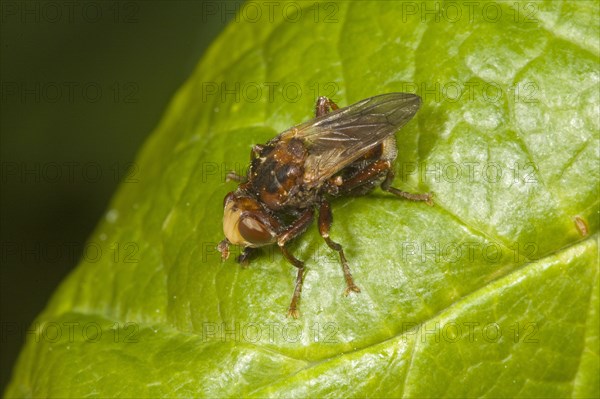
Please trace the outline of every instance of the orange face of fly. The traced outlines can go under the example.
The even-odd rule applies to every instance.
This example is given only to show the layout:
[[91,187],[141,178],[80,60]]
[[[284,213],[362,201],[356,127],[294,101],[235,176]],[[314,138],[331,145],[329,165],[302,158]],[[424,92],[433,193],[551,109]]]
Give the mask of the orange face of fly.
[[275,243],[277,234],[271,221],[260,204],[254,199],[247,197],[237,197],[235,194],[231,193],[226,196],[224,203],[223,230],[228,241],[232,244],[244,247],[258,247]]

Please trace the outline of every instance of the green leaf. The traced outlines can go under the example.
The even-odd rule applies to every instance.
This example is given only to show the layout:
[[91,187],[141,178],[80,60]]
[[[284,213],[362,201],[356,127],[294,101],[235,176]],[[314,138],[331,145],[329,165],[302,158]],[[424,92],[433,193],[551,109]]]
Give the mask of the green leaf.
[[[62,285],[32,327],[6,395],[52,397],[181,397],[405,396],[410,397],[599,397],[599,276],[598,272],[599,152],[599,2],[422,3],[422,2],[249,3],[209,50],[191,78],[177,94],[89,242],[84,260]],[[331,95],[342,107],[376,94],[409,90],[423,96],[423,105],[416,118],[397,134],[399,149],[394,186],[411,192],[435,192],[435,207],[399,200],[378,190],[367,196],[334,201],[332,238],[343,245],[361,294],[343,297],[344,281],[337,256],[325,245],[314,225],[290,247],[294,254],[308,263],[299,320],[285,318],[297,271],[273,248],[266,249],[244,269],[231,259],[223,263],[215,247],[222,238],[222,198],[236,186],[223,180],[227,170],[244,170],[252,144],[263,142],[294,124],[310,119],[317,95]]]

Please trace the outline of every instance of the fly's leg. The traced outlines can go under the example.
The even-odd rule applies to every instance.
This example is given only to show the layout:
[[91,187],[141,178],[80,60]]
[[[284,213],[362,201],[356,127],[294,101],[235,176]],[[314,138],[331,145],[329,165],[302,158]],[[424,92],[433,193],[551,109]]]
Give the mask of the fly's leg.
[[327,114],[331,110],[336,110],[339,108],[336,103],[335,103],[327,97],[322,96],[318,98],[316,105],[316,112],[315,112],[317,117]]
[[292,263],[298,269],[297,273],[295,289],[289,306],[287,316],[291,316],[296,319],[299,317],[298,304],[300,299],[303,281],[303,277],[305,269],[303,262],[296,258],[288,251],[286,247],[280,246],[281,251],[288,261]]
[[[245,268],[248,264],[248,258],[255,252],[256,248],[249,247],[245,247],[241,254],[236,258],[237,262],[241,264]],[[230,253],[229,248],[230,243],[226,238],[218,244],[217,249],[221,254],[222,262],[229,258]]]
[[278,237],[277,243],[284,257],[298,269],[295,288],[291,302],[288,311],[288,316],[295,318],[299,317],[298,305],[301,295],[305,267],[303,262],[292,255],[285,246],[287,242],[299,235],[307,228],[312,221],[314,214],[314,210],[309,208],[289,227],[281,234]]
[[220,242],[217,247],[218,251],[221,253],[221,257],[222,261],[224,261],[228,258],[230,253],[229,249],[229,245],[230,243],[226,238]]
[[381,188],[385,191],[389,192],[399,197],[414,201],[425,201],[429,206],[433,206],[432,195],[431,193],[419,194],[415,194],[402,191],[391,186],[394,176],[390,162],[386,160],[377,160],[367,166],[353,177],[343,182],[339,189],[343,192],[348,192],[364,184],[368,183],[382,173],[386,172],[385,180],[381,183]]
[[[226,175],[226,182],[233,181],[240,183],[246,183],[247,181],[247,177],[245,176],[240,175],[234,171],[229,171]],[[257,144],[252,147],[251,152],[251,159],[253,160],[257,158],[263,150],[265,145]]]
[[228,173],[227,171],[225,182],[233,181],[241,183],[247,182],[246,181],[246,177],[240,175],[233,171],[229,171]]
[[241,264],[243,268],[244,267],[247,267],[249,262],[249,257],[255,252],[256,248],[249,247],[245,247],[241,254],[237,257],[237,262]]
[[354,281],[341,245],[330,239],[329,232],[333,219],[330,204],[325,200],[320,204],[319,217],[319,230],[320,234],[330,248],[338,252],[339,254],[347,287],[344,294],[347,295],[351,292],[355,292],[359,293],[361,291],[359,287],[355,285]]
[[382,182],[381,187],[384,191],[387,191],[397,196],[413,201],[425,201],[429,206],[433,206],[433,193],[418,194],[410,193],[402,191],[390,186],[394,178],[394,173],[390,167],[388,161],[388,169],[386,177],[384,181]]

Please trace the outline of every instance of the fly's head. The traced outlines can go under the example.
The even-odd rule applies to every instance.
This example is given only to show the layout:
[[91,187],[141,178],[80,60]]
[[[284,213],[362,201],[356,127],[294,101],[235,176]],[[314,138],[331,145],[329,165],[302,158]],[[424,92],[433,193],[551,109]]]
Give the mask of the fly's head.
[[279,224],[257,200],[249,196],[236,192],[238,191],[227,194],[224,201],[223,230],[226,238],[219,244],[218,248],[225,260],[229,256],[228,244],[254,248],[276,243],[277,239],[277,231]]

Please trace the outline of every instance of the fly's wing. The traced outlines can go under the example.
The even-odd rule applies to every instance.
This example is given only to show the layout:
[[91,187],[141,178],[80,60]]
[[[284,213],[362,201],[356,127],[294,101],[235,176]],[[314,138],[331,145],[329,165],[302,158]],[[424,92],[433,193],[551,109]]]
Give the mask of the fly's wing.
[[391,93],[368,98],[352,105],[337,110],[294,127],[278,136],[277,139],[286,141],[294,137],[302,139],[308,149],[309,154],[304,162],[304,183],[310,186],[317,185],[353,162],[394,133],[408,122],[417,112],[421,103],[421,98],[417,95],[406,93]]

